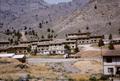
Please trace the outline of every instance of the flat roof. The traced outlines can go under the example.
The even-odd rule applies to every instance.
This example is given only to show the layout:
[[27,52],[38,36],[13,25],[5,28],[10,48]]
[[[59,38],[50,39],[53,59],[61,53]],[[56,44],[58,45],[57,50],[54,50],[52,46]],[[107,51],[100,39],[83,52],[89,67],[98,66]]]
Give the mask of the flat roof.
[[87,32],[85,33],[72,33],[67,35],[88,35],[92,33]]
[[106,53],[102,55],[105,56],[120,56],[120,50],[119,49],[117,50],[109,50],[105,52]]
[[12,53],[8,54],[6,53],[2,53],[1,52],[0,57],[4,58],[9,57],[13,57],[15,54],[16,53]]
[[25,57],[25,55],[15,55],[11,58],[21,58]]

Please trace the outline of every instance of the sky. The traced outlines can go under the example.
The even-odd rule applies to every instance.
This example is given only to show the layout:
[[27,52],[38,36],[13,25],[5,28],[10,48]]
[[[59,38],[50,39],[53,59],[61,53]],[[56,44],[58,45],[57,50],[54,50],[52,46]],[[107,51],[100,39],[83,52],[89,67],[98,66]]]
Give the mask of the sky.
[[73,0],[43,0],[46,1],[48,3],[52,4],[56,4],[62,2],[68,2]]

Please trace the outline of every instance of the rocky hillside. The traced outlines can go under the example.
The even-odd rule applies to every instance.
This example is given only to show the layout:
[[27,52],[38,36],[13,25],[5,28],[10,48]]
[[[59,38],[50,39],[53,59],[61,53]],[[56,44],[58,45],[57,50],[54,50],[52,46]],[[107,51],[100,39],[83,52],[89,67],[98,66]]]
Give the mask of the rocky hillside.
[[9,27],[19,28],[19,29],[25,26],[30,27],[34,27],[38,26],[38,25],[41,21],[42,23],[56,21],[54,20],[58,19],[58,17],[67,15],[71,13],[77,9],[78,9],[84,5],[88,0],[74,0],[71,2],[66,3],[62,3],[55,5],[51,5],[45,2],[43,1],[45,0],[0,0],[0,15],[1,13],[0,18],[0,23],[3,23],[3,27],[7,28],[5,27],[11,28]]
[[[59,37],[60,38],[65,36],[65,35],[72,32],[77,32],[78,30],[85,31],[89,31],[93,33],[94,34],[111,34],[109,33],[115,34],[119,34],[118,30],[120,30],[120,26],[119,28],[120,22],[120,0],[73,0],[72,2],[56,4],[57,5],[51,5],[45,2],[43,1],[45,0],[0,0],[0,31],[4,31],[3,32],[7,29],[12,30],[27,31],[26,33],[31,35],[39,36],[37,37],[41,38]],[[35,38],[33,37],[28,37],[31,38]]]
[[71,15],[66,18],[61,18],[56,24],[53,28],[54,29],[58,32],[59,36],[59,37],[64,36],[66,36],[64,35],[71,32],[75,32],[79,31],[77,30],[86,31],[86,29],[91,32],[95,34],[101,34],[103,35],[112,33],[113,34],[119,34],[118,30],[120,29],[120,0],[90,0],[89,4],[85,7],[80,10],[78,10]]
[[[44,35],[45,36],[46,34],[46,37],[50,37],[49,33],[47,33],[47,29],[50,28],[53,32],[54,30],[53,28],[52,30],[53,23],[54,25],[56,20],[57,22],[59,18],[64,17],[83,7],[87,4],[89,0],[74,0],[71,2],[65,3],[61,3],[53,5],[47,3],[43,0],[0,0],[0,30],[1,28],[0,32],[2,32],[2,33],[8,29],[11,31],[17,31],[17,30],[21,31],[25,30],[28,34],[31,31],[35,31],[40,38]],[[30,38],[32,38],[31,36]]]

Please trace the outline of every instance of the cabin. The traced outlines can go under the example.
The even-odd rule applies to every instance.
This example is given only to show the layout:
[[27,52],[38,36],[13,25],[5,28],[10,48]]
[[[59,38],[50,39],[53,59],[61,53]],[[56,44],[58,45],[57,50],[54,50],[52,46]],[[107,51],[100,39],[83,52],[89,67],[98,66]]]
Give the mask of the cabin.
[[103,56],[103,70],[104,68],[103,72],[104,70],[104,75],[120,75],[120,51],[119,50],[117,51],[109,51],[105,54]]

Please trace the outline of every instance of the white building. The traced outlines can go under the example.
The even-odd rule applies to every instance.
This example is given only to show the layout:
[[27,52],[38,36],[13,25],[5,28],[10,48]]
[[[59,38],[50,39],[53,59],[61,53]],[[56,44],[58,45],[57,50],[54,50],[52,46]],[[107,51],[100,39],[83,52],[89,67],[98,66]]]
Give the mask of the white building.
[[0,58],[11,58],[16,54],[14,53],[8,53],[10,54],[6,53],[1,53],[0,56]]
[[120,51],[111,51],[107,52],[107,53],[103,55],[103,65],[104,71],[104,75],[113,75],[111,74],[115,75],[119,74],[120,76]]

